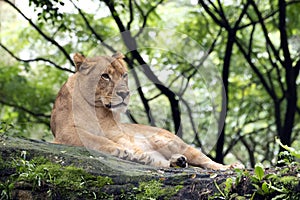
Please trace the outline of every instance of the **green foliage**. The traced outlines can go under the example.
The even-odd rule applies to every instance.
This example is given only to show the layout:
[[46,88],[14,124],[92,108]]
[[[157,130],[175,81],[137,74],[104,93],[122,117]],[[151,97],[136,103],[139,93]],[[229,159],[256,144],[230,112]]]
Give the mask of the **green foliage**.
[[[265,171],[263,164],[256,164],[253,173],[246,170],[236,170],[236,177],[232,178],[227,178],[225,182],[221,183],[220,185],[215,182],[215,185],[219,193],[214,194],[211,198],[212,199],[219,197],[226,199],[270,199],[274,200],[281,199],[300,199],[300,192],[299,188],[300,182],[299,177],[300,166],[298,162],[298,164],[283,168],[279,168],[275,169],[276,173],[271,170]],[[251,185],[244,185],[248,180]],[[238,191],[242,189],[244,191]],[[243,196],[239,195],[242,194]]]
[[217,189],[219,193],[216,193],[212,195],[209,199],[221,198],[228,199],[235,199],[242,200],[246,199],[247,195],[246,196],[242,195],[240,195],[237,187],[241,184],[242,180],[245,176],[246,172],[244,172],[241,170],[237,169],[236,172],[236,177],[228,178],[227,178],[225,182],[221,183],[220,185],[215,181],[214,180],[214,184]]
[[[256,189],[256,190],[253,195],[253,198],[256,194],[258,195],[266,197],[272,197],[272,199],[296,199],[300,197],[300,191],[297,191],[297,188],[300,183],[297,177],[293,176],[286,175],[286,171],[285,169],[281,171],[281,174],[276,174],[270,173],[266,175],[264,175],[265,172],[261,165],[256,165],[255,170],[255,175],[251,177],[252,183],[252,184]],[[298,164],[297,169],[298,171],[300,167]],[[260,177],[261,179],[257,178]]]
[[290,155],[295,157],[299,159],[300,159],[300,150],[296,150],[295,148],[290,147],[286,145],[283,145],[279,139],[277,138],[275,139],[278,144],[283,148],[288,151]]
[[[59,8],[60,6],[64,6],[64,2],[61,0],[46,1],[34,0],[30,0],[29,2],[29,6],[33,6],[31,5],[34,4],[35,12],[37,12],[38,18],[38,20],[47,22],[50,21],[54,22],[62,19],[63,15],[63,14],[59,12]],[[53,21],[52,20],[53,18],[57,20]]]

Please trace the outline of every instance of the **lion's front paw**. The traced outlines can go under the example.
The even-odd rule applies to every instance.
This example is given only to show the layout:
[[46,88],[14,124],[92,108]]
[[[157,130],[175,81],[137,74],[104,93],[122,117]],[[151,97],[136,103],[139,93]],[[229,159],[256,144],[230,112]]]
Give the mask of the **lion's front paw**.
[[229,164],[229,169],[245,169],[245,166],[243,164],[239,163],[234,163],[230,165]]
[[188,167],[187,159],[184,155],[178,154],[174,154],[170,159],[170,167],[177,167],[184,168]]

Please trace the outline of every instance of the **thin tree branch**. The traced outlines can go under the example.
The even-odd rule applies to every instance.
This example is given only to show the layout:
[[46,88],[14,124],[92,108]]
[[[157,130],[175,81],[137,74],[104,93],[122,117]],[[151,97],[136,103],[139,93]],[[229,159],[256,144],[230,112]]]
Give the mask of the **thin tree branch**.
[[203,63],[206,61],[210,54],[214,51],[216,44],[216,43],[220,36],[222,32],[222,28],[221,27],[217,35],[213,41],[207,52],[203,58],[201,58],[201,60],[198,66],[196,67],[194,67],[194,71],[193,73],[189,75],[188,79],[189,79],[195,75],[195,74]]
[[32,62],[38,62],[40,61],[48,63],[52,65],[58,69],[69,72],[73,73],[75,72],[71,70],[66,68],[61,67],[52,61],[48,59],[37,57],[39,58],[31,59],[22,59],[14,55],[12,51],[11,51],[5,46],[1,43],[0,42],[0,46],[11,56],[17,60],[21,62],[29,63]]
[[45,118],[50,118],[51,115],[47,115],[43,113],[36,113],[22,106],[15,104],[6,102],[0,99],[0,103],[4,105],[5,105],[16,108],[25,112],[35,117],[40,118],[40,117]]
[[148,120],[149,124],[152,124],[150,125],[155,126],[155,121],[153,116],[148,102],[150,101],[145,97],[145,96],[142,90],[142,87],[136,72],[133,68],[133,60],[128,58],[129,57],[125,57],[125,60],[128,64],[130,68],[134,78],[136,84],[138,88],[137,89],[139,95],[143,104]]
[[256,27],[254,24],[253,27],[251,31],[250,36],[248,47],[248,56],[250,56],[252,48],[253,41],[254,37],[254,34]]
[[276,49],[269,36],[269,33],[265,25],[264,20],[256,4],[253,0],[249,0],[249,1],[254,9],[255,12],[259,20],[258,20],[262,28],[266,41],[266,45],[271,47],[269,48],[273,49],[272,50],[277,60],[283,65],[284,65],[284,64],[281,58],[280,57],[279,51],[277,50]]
[[189,105],[187,101],[181,96],[179,97],[182,102],[186,107],[188,112],[189,119],[192,127],[193,133],[194,131],[195,138],[198,143],[199,147],[202,147],[202,144],[200,139],[198,135],[198,132],[196,128],[192,114],[192,110]]
[[243,46],[240,41],[236,39],[235,42],[247,61],[250,66],[258,77],[264,87],[269,95],[273,98],[271,99],[277,100],[277,98],[276,93],[272,90],[271,89],[267,83],[264,77],[259,70],[253,63],[251,57],[245,50]]
[[[133,38],[137,38],[143,31],[144,27],[146,26],[149,15],[159,6],[157,5],[159,5],[165,0],[160,0],[160,1],[149,9],[145,15],[141,15],[143,16],[143,23],[141,27],[138,32]],[[137,4],[135,1],[136,5],[137,5]],[[141,13],[143,13],[142,11]]]
[[128,5],[129,9],[129,12],[130,18],[127,24],[127,30],[130,30],[131,26],[131,22],[132,23],[134,19],[133,15],[133,11],[132,0],[129,0],[128,4],[129,2],[129,7]]
[[[208,6],[203,0],[199,0],[198,3],[198,4],[202,5],[202,6],[204,9],[210,16],[215,22],[216,23],[220,26],[227,29],[229,27],[227,27],[225,22],[222,20],[218,19],[218,17],[212,12]],[[216,8],[212,2],[211,5],[213,5],[215,9],[216,9]],[[219,13],[217,9],[216,12],[218,12]]]
[[2,0],[7,3],[17,11],[22,17],[28,21],[31,26],[42,36],[48,41],[58,48],[64,55],[73,67],[74,65],[73,61],[70,56],[62,46],[58,44],[55,40],[47,35],[30,19],[26,16],[25,15],[19,8],[14,5],[14,3],[9,0]]
[[131,113],[130,110],[126,110],[126,112],[125,113],[132,123],[138,124],[138,122]]
[[190,80],[198,71],[199,69],[207,59],[211,53],[212,53],[215,48],[216,43],[220,36],[222,32],[222,28],[221,27],[218,33],[208,50],[206,54],[199,60],[199,64],[196,66],[195,66],[191,64],[189,65],[192,66],[187,69],[182,71],[180,75],[177,76],[170,82],[168,87],[171,88],[173,84],[176,81],[186,73],[190,72],[192,70],[194,71],[187,77],[185,78],[188,80],[186,84],[185,89],[181,90],[178,95],[181,96],[185,93],[186,90]]
[[80,15],[84,21],[86,25],[88,28],[96,38],[98,40],[102,43],[102,45],[106,47],[108,49],[113,53],[117,52],[117,50],[116,50],[111,46],[105,43],[101,35],[97,33],[95,29],[93,28],[88,20],[85,15],[80,8],[77,7],[75,3],[71,0],[70,1],[78,11]]
[[254,151],[255,147],[251,148],[251,147],[246,141],[243,137],[241,138],[240,139],[240,140],[243,144],[247,150],[249,156],[250,164],[252,168],[255,166],[255,160]]
[[239,16],[238,20],[236,21],[233,29],[237,31],[241,21],[242,21],[242,20],[244,16],[247,12],[247,10],[250,4],[251,3],[247,2],[246,5],[244,5],[243,9],[240,15]]
[[226,17],[225,13],[223,9],[222,2],[221,4],[220,0],[217,0],[219,8],[221,9],[217,10],[216,10],[219,14],[222,20],[226,25],[227,28],[230,28],[230,25],[227,18]]
[[[276,61],[273,61],[271,53],[268,47],[266,48],[267,50],[269,62],[272,64],[272,70],[275,66],[275,69],[277,77],[278,82],[282,91],[282,97],[279,97],[280,101],[283,100],[286,90],[285,89],[282,81],[282,77],[281,74],[280,69]],[[272,80],[273,79],[269,78],[270,82],[272,82]]]
[[179,107],[179,103],[175,93],[165,86],[164,85],[153,72],[137,50],[137,46],[136,41],[132,36],[130,30],[126,31],[125,27],[116,10],[115,9],[113,2],[109,0],[104,0],[104,1],[108,7],[122,35],[123,40],[127,48],[130,52],[132,56],[143,68],[144,72],[148,79],[152,81],[152,82],[156,87],[159,90],[167,97],[170,103],[171,110],[174,123],[174,129],[178,136],[182,137],[181,117]]

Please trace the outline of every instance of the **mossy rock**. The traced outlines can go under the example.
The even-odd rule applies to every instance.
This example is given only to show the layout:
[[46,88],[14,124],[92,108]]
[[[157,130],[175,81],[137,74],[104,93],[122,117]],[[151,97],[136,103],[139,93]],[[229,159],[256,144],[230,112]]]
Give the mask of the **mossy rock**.
[[[250,175],[243,179],[236,185],[230,182],[234,187],[223,186],[228,182],[228,178],[241,178],[245,172],[204,170],[199,168],[175,169],[157,168],[143,165],[122,160],[100,152],[90,151],[85,148],[61,145],[27,139],[6,137],[2,135],[0,139],[0,199],[205,199],[234,194],[239,197],[252,195],[255,188],[251,185]],[[289,174],[290,177],[297,177],[297,171],[293,174]],[[245,170],[249,174],[254,173],[250,170]],[[288,178],[292,181],[296,179]]]
[[175,197],[178,192],[186,185],[198,179],[210,179],[210,173],[200,173],[199,169],[195,168],[185,169],[168,169],[156,168],[122,160],[104,153],[87,150],[86,148],[61,145],[27,139],[6,137],[2,136],[0,139],[0,181],[2,192],[2,197],[24,199],[62,199],[66,198],[71,199],[105,199],[109,198],[116,199],[144,199],[141,197],[158,198]]

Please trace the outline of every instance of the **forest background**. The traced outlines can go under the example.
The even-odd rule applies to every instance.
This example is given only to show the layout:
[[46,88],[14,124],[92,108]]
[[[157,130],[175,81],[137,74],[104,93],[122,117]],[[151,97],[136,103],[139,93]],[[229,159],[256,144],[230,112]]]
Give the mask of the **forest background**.
[[268,165],[276,165],[280,146],[274,141],[277,136],[283,144],[300,149],[299,131],[300,103],[298,97],[300,80],[299,76],[300,64],[300,0],[217,0],[213,1],[161,0],[148,1],[138,0],[103,1],[89,0],[40,0],[18,1],[0,0],[0,131],[15,136],[52,141],[53,137],[49,125],[51,110],[57,93],[62,85],[75,70],[71,56],[76,52],[80,52],[87,56],[110,55],[119,50],[125,55],[130,74],[131,102],[123,120],[127,122],[149,124],[170,130],[189,143],[199,148],[217,161],[227,163],[237,160],[252,168],[258,162]]

